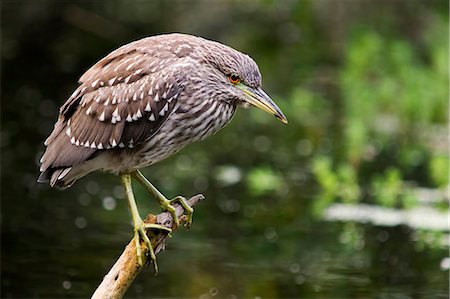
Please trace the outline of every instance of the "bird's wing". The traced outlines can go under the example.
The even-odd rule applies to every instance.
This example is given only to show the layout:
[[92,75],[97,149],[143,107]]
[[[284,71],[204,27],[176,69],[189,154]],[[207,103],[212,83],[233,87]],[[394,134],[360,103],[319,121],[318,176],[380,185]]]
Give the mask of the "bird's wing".
[[[155,57],[145,52],[134,50],[125,53],[119,49],[100,61],[85,73],[80,80],[81,84],[64,105],[60,108],[60,121],[66,124],[63,128],[67,137],[73,145],[94,149],[106,149],[118,147],[132,147],[151,138],[167,118],[175,106],[181,90],[179,82],[175,79],[168,66],[172,61],[167,57]],[[47,142],[51,142],[52,134]]]

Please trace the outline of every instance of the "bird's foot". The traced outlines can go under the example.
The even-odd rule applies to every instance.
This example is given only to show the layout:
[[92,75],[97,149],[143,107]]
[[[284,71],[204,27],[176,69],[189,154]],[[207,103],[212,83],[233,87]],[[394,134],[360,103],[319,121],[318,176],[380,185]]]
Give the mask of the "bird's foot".
[[149,255],[154,267],[155,273],[156,275],[158,272],[158,268],[156,260],[156,257],[153,246],[147,234],[147,230],[152,229],[161,231],[165,233],[170,233],[173,231],[165,226],[157,224],[145,223],[141,220],[134,225],[134,239],[136,248],[137,260],[139,266],[142,267],[144,266],[143,259],[143,250],[141,246],[141,240],[143,241],[148,250],[145,253]]
[[186,218],[185,225],[189,229],[192,223],[192,216],[194,211],[192,207],[188,204],[185,197],[180,196],[176,196],[175,198],[169,200],[165,199],[165,200],[161,202],[161,207],[165,210],[171,213],[173,218],[175,228],[179,227],[180,223],[179,218],[176,213],[175,207],[172,205],[177,202],[178,203],[184,208],[186,214]]

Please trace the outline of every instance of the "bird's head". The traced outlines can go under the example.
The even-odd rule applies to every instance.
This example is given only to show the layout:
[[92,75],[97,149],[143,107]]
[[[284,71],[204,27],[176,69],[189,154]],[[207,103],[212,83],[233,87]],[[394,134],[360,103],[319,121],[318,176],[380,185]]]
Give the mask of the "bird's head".
[[206,82],[210,89],[215,90],[211,94],[215,99],[234,103],[244,107],[255,106],[274,116],[284,123],[288,122],[281,110],[267,94],[263,90],[261,86],[261,75],[258,67],[255,61],[249,56],[222,44],[208,40],[207,46],[207,50],[205,50],[203,58],[209,70],[208,71],[208,79],[202,78],[204,84]]

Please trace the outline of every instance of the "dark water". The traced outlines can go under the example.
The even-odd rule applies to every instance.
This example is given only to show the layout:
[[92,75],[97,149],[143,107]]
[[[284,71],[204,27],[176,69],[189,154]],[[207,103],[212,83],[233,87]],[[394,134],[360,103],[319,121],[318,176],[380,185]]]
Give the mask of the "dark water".
[[[412,230],[405,226],[385,227],[353,223],[326,222],[313,218],[308,211],[308,198],[298,198],[294,215],[284,206],[293,204],[293,201],[273,202],[262,201],[251,205],[234,193],[235,201],[228,205],[214,199],[213,192],[228,191],[228,188],[207,191],[207,199],[196,207],[194,226],[188,231],[180,230],[168,242],[167,250],[158,255],[160,273],[155,277],[151,269],[140,274],[127,293],[128,298],[314,298],[447,298],[448,269],[441,265],[447,253],[445,248],[418,247]],[[2,298],[85,298],[91,295],[102,278],[131,238],[131,226],[126,204],[118,188],[105,191],[93,181],[83,180],[72,190],[62,192],[39,187],[40,196],[27,201],[27,207],[10,202],[2,208],[3,227],[2,240]],[[154,206],[148,205],[143,192],[138,192],[140,206],[143,211]],[[21,217],[10,217],[12,209],[22,209]],[[102,181],[115,182],[113,176]]]

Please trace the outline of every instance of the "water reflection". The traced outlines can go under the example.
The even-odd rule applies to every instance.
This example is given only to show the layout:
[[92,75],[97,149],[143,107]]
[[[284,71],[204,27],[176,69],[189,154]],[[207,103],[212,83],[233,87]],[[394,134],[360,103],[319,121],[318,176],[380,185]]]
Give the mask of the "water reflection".
[[425,229],[437,231],[449,231],[448,220],[448,214],[429,207],[419,207],[408,210],[397,210],[378,206],[363,204],[356,205],[342,204],[334,204],[327,208],[324,217],[326,220],[335,221],[356,221],[364,223],[371,223],[380,226],[392,226],[405,225],[417,229]]
[[[367,223],[341,223],[328,220],[324,222],[312,219],[306,214],[300,215],[309,223],[302,228],[293,223],[285,225],[279,223],[253,222],[249,226],[243,214],[214,209],[213,199],[197,207],[197,217],[191,230],[177,232],[169,241],[167,250],[159,255],[160,274],[155,278],[149,269],[140,275],[127,294],[128,298],[143,298],[151,294],[155,297],[231,298],[282,297],[368,297],[381,293],[413,294],[411,288],[435,297],[446,293],[446,279],[449,262],[438,254],[416,252],[409,246],[410,231],[401,226],[387,226],[383,228]],[[88,297],[131,237],[126,206],[124,200],[115,200],[118,208],[110,210],[104,207],[105,198],[101,200],[91,201],[89,206],[78,204],[79,208],[59,207],[57,213],[65,217],[48,217],[46,226],[27,228],[27,239],[20,240],[4,238],[6,242],[12,242],[4,253],[18,261],[19,267],[41,270],[31,272],[26,280],[14,280],[19,274],[14,267],[6,269],[6,278],[3,282],[3,297],[19,296],[24,297]],[[60,229],[62,223],[71,219],[73,224]],[[376,287],[382,282],[386,289],[380,290]],[[50,266],[42,270],[42,262]],[[54,244],[50,253],[47,244]],[[33,243],[32,248],[23,244]],[[22,225],[18,231],[26,229]]]

